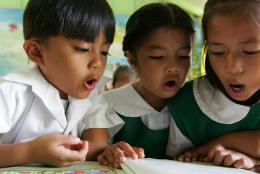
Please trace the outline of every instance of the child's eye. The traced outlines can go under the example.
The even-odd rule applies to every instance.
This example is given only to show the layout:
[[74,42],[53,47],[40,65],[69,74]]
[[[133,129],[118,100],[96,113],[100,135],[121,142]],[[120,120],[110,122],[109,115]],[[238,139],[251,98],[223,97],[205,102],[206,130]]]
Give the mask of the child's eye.
[[212,56],[219,57],[223,57],[225,54],[225,52],[217,52],[209,51],[209,54]]
[[179,58],[182,59],[190,59],[191,56],[187,55],[180,55]]
[[260,50],[256,50],[258,51],[243,51],[243,54],[250,56],[256,55],[256,54],[260,53]]
[[103,53],[102,51],[102,55],[106,57],[109,56],[111,56],[108,52],[104,51]]
[[159,60],[163,58],[163,56],[150,56],[148,57],[155,60]]
[[75,47],[74,48],[76,51],[84,53],[89,51],[89,48]]

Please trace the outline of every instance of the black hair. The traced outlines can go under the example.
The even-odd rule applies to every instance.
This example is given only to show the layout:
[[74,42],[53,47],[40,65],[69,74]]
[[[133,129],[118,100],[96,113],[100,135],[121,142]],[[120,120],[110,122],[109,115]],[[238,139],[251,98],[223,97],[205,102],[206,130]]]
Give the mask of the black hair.
[[[205,5],[204,12],[202,20],[202,24],[204,36],[204,40],[207,41],[207,28],[208,22],[212,16],[219,14],[224,15],[238,15],[246,17],[251,23],[257,25],[255,26],[260,26],[260,13],[259,9],[260,5],[260,0],[249,0],[251,1],[245,0],[208,0]],[[252,96],[247,100],[245,101],[238,101],[233,99],[229,96],[221,82],[214,71],[210,63],[209,58],[208,52],[206,52],[205,67],[206,73],[206,77],[210,82],[214,88],[219,90],[223,93],[230,99],[236,103],[249,106],[254,104],[258,102],[260,98],[260,90],[259,90]],[[207,49],[204,50],[207,51]]]
[[169,3],[152,3],[142,7],[132,14],[129,19],[126,25],[126,34],[123,41],[123,51],[126,52],[126,51],[135,52],[137,47],[142,43],[147,35],[148,34],[155,29],[164,26],[176,29],[180,29],[184,30],[187,34],[192,35],[194,34],[193,21],[191,17],[182,9],[176,5]]
[[106,0],[29,0],[24,12],[23,19],[23,26],[24,36],[25,40],[35,37],[39,39],[45,40],[52,36],[57,36],[61,34],[67,38],[83,40],[90,42],[94,42],[95,38],[99,35],[101,31],[104,32],[105,39],[108,43],[112,43],[113,41],[115,29],[115,21],[114,16],[112,10]]
[[130,66],[126,65],[119,65],[115,71],[113,75],[112,84],[113,88],[115,86],[116,82],[122,78],[125,78],[121,76],[124,74],[126,74],[136,76],[136,74],[132,68]]

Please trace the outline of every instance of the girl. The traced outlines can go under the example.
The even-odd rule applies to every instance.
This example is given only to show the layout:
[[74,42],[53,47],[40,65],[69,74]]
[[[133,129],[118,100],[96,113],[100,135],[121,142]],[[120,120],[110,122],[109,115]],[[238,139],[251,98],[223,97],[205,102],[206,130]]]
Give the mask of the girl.
[[[260,13],[260,0],[209,0],[206,4],[203,19],[203,25],[205,41],[207,49],[206,60],[206,76],[186,84],[179,93],[168,102],[169,109],[175,122],[172,125],[174,131],[170,133],[173,141],[169,143],[173,156],[180,152],[174,151],[176,146],[198,146],[218,136],[224,135],[201,147],[193,149],[192,153],[206,155],[217,164],[222,164],[226,166],[234,166],[240,168],[249,168],[254,167],[256,161],[249,156],[259,158],[259,139],[260,119],[260,106],[259,102],[260,96]],[[190,153],[185,153],[178,158],[181,160],[188,160],[184,158],[193,158]],[[243,130],[256,130],[251,132],[245,132],[231,133]],[[236,153],[227,149],[236,150],[243,153]],[[221,145],[212,146],[217,143]],[[198,157],[195,154],[194,158]]]
[[[168,140],[169,124],[170,119],[166,104],[166,100],[175,95],[183,84],[190,66],[190,60],[193,34],[194,32],[191,17],[183,10],[174,4],[154,3],[145,6],[137,10],[129,19],[126,26],[126,33],[123,43],[123,50],[128,59],[128,61],[137,74],[139,79],[136,83],[117,89],[106,92],[100,99],[100,103],[96,104],[96,108],[92,108],[83,122],[89,125],[85,128],[91,128],[93,125],[102,127],[124,123],[124,125],[121,129],[114,137],[114,144],[110,146],[98,157],[98,161],[105,165],[111,164],[119,168],[119,164],[125,160],[125,156],[129,156],[133,158],[144,157],[144,152],[146,157],[161,158],[167,157],[165,151]],[[133,148],[130,146],[136,146],[141,148]]]
[[[101,77],[104,71],[109,47],[113,40],[115,28],[115,20],[111,9],[106,1],[102,0],[54,0],[29,0],[24,13],[23,29],[25,38],[24,49],[30,60],[35,63],[34,67],[21,71],[8,74],[0,84],[0,135],[3,135],[0,147],[0,167],[19,165],[30,163],[40,163],[55,166],[64,166],[78,163],[84,161],[89,148],[88,143],[75,137],[82,134],[77,132],[77,124],[90,106],[90,101],[86,99],[95,87],[97,82]],[[64,135],[62,134],[70,134],[74,136]]]

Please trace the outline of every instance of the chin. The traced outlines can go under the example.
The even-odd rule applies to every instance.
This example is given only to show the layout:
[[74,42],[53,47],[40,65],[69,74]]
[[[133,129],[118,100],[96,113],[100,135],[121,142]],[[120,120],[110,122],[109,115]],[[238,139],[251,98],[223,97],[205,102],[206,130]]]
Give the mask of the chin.
[[89,97],[89,93],[90,95],[89,91],[88,93],[81,94],[71,95],[73,97],[79,99],[84,99],[88,97]]

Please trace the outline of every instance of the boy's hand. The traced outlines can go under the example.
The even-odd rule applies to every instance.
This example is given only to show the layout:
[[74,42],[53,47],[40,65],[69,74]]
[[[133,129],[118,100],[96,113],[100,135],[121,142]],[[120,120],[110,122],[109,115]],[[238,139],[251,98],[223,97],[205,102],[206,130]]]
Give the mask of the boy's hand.
[[236,168],[250,169],[254,167],[256,164],[256,160],[242,153],[237,152],[232,150],[229,150],[223,147],[222,145],[218,144],[214,146],[209,150],[208,159],[214,163],[214,164],[219,165],[228,166],[232,166]]
[[131,147],[128,143],[120,141],[107,147],[101,155],[99,155],[97,159],[101,164],[106,165],[111,165],[116,168],[120,168],[120,164],[125,162],[127,156],[133,159],[142,158],[144,158],[144,150],[141,148],[135,147]]
[[28,150],[30,158],[33,163],[40,163],[59,167],[64,166],[73,165],[71,164],[76,164],[85,160],[87,152],[88,152],[88,145],[87,141],[82,141],[78,138],[73,137],[68,135],[58,134],[50,134],[48,135],[44,135],[32,141],[28,142]]

